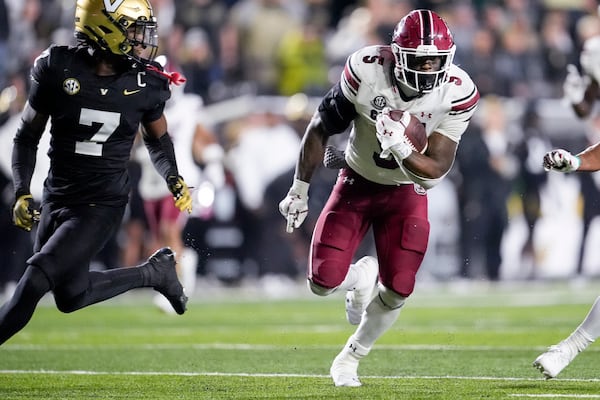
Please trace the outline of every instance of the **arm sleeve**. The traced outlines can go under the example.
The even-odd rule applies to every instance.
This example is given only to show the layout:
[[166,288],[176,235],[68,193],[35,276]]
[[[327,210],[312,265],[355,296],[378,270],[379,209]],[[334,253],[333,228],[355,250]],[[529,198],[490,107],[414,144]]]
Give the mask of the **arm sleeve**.
[[14,139],[13,149],[11,162],[12,162],[13,183],[15,192],[15,199],[30,192],[30,184],[35,168],[38,145],[42,132],[38,133],[34,130],[30,128],[28,124],[22,121]]
[[156,169],[165,180],[170,176],[178,176],[179,174],[177,166],[173,143],[169,134],[166,133],[157,139],[145,134],[143,136],[144,143],[149,153],[151,159]]
[[[11,160],[14,189],[16,198],[30,193],[30,186],[32,177],[35,169],[38,146],[41,137],[44,131],[45,123],[45,119],[43,125],[35,123],[35,125],[25,121],[23,116],[13,142],[13,150]],[[35,60],[30,72],[30,81],[31,85],[28,97],[28,104],[23,113],[35,110],[35,112],[47,115],[51,115],[53,98],[48,82],[51,78],[50,58],[52,46],[40,54]]]

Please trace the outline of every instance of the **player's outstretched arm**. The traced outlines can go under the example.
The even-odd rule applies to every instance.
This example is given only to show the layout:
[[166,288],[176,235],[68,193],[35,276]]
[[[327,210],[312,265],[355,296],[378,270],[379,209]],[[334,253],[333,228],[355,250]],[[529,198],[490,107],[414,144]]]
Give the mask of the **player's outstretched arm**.
[[543,158],[543,166],[546,171],[570,172],[579,171],[594,172],[600,170],[600,143],[595,143],[576,155],[564,149],[555,149],[546,153]]

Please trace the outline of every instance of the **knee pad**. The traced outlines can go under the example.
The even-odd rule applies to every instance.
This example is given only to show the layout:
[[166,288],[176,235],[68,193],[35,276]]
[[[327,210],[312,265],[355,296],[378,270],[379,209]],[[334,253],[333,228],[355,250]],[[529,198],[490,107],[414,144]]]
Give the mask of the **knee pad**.
[[379,299],[383,305],[387,308],[392,310],[401,308],[404,304],[407,297],[402,296],[392,290],[387,288],[380,283],[378,285],[379,292],[378,295]]
[[314,283],[309,279],[307,281],[307,285],[311,292],[319,296],[327,296],[334,292],[336,288],[326,288],[322,286],[318,285]]

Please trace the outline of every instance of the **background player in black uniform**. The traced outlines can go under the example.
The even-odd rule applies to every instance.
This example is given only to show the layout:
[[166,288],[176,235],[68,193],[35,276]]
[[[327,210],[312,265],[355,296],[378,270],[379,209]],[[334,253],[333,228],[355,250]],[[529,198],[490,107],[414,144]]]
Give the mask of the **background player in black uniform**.
[[[170,96],[169,83],[178,77],[163,71],[159,64],[151,62],[157,50],[156,20],[148,0],[78,0],[75,17],[75,33],[79,43],[76,47],[52,46],[37,58],[31,72],[31,89],[14,142],[12,165],[16,200],[13,212],[14,224],[26,230],[31,230],[35,221],[39,220],[34,252],[12,298],[0,308],[0,345],[25,326],[32,316],[38,302],[49,291],[53,292],[57,308],[63,312],[71,312],[115,296],[133,288],[152,287],[169,299],[178,314],[185,313],[187,300],[176,273],[174,255],[169,248],[160,249],[141,265],[131,268],[120,268],[103,271],[89,271],[90,260],[120,226],[130,190],[127,166],[133,142],[141,124],[145,144],[157,169],[165,179],[179,209],[191,212],[191,197],[187,186],[178,172],[172,144],[163,112],[165,102]],[[51,123],[50,169],[45,183],[40,213],[34,209],[29,187],[36,160],[37,145],[49,119]]]

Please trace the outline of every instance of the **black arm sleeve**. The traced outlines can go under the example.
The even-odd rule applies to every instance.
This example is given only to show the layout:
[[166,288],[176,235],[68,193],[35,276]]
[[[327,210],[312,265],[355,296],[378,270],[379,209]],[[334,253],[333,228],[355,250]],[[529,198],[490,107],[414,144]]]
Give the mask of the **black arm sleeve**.
[[330,135],[341,133],[346,130],[357,114],[354,104],[351,102],[344,96],[339,82],[335,85],[334,85],[324,97],[319,106],[318,109],[321,119],[326,131]]
[[23,195],[30,193],[30,184],[35,167],[38,145],[41,135],[32,130],[27,123],[22,123],[15,136],[14,140],[12,156],[12,164],[13,182],[15,193],[15,199]]
[[176,160],[173,144],[169,134],[166,133],[158,139],[143,135],[143,139],[152,161],[157,170],[165,180],[170,176],[179,176]]

